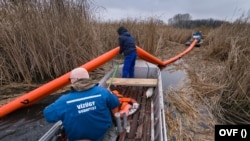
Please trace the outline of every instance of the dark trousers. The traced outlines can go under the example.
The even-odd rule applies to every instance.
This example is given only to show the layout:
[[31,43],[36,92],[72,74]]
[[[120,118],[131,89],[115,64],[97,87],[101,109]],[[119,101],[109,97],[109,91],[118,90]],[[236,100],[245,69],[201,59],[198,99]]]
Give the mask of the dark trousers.
[[134,52],[130,53],[131,54],[125,56],[124,61],[124,63],[122,75],[123,78],[134,78],[134,71],[135,63],[137,55],[137,53],[135,52]]

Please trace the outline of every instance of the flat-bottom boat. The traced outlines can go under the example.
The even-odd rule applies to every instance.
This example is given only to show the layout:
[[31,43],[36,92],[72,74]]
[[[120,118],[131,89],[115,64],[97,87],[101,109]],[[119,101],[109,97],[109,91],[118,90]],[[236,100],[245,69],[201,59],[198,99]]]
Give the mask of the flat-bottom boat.
[[[123,65],[119,65],[118,67],[113,69],[109,72],[99,81],[99,85],[105,87],[109,87],[112,91],[116,90],[125,97],[135,99],[139,105],[135,111],[127,116],[126,115],[121,118],[115,115],[114,118],[114,125],[109,131],[103,140],[104,141],[133,141],[137,140],[144,141],[167,141],[167,130],[165,120],[165,116],[163,98],[163,93],[161,72],[159,68],[154,64],[141,60],[137,60],[135,67],[135,78],[121,78],[122,70]],[[60,120],[51,127],[38,141],[67,140],[63,128],[62,122]]]

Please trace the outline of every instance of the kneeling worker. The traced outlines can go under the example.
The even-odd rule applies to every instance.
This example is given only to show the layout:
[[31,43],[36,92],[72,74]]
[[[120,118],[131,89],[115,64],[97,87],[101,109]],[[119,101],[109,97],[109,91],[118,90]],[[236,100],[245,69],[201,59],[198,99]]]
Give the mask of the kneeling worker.
[[119,101],[117,97],[105,88],[98,86],[98,84],[93,83],[89,77],[89,74],[86,69],[82,68],[77,68],[72,70],[70,74],[70,78],[72,90],[59,98],[53,103],[45,108],[43,112],[46,120],[50,123],[53,123],[61,120],[65,129],[66,135],[69,140],[70,141],[82,140],[101,141],[104,136],[106,132],[112,125],[112,115],[111,111],[119,106]]

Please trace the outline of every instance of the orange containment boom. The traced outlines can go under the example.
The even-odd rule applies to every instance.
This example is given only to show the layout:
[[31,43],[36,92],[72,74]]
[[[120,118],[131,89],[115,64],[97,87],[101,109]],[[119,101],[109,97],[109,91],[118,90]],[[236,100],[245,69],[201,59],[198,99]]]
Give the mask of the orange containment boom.
[[[0,118],[1,118],[12,112],[16,110],[30,105],[44,98],[52,93],[69,84],[69,78],[70,72],[67,73],[41,86],[19,97],[0,107]],[[157,64],[160,66],[165,66],[168,64],[173,62],[189,52],[195,45],[197,41],[198,40],[194,40],[190,47],[180,54],[164,62],[155,57],[137,46],[137,48],[138,56],[146,61],[151,62],[149,63]],[[120,47],[116,47],[108,52],[88,62],[81,66],[82,67],[89,71],[91,71],[97,68],[110,60],[116,56],[119,52]]]
[[[28,106],[40,100],[54,92],[65,86],[69,84],[69,72],[57,78],[23,95],[4,105],[0,107],[0,118],[20,108]],[[95,69],[103,64],[107,62],[117,55],[119,52],[119,47],[116,47],[110,51],[92,60],[81,66],[82,67],[89,71],[91,71]]]
[[164,62],[155,57],[142,49],[141,48],[137,46],[137,50],[138,56],[144,60],[154,64],[156,64],[162,67],[164,67],[169,64],[179,59],[189,52],[193,49],[198,40],[196,38],[189,47],[185,50],[179,54],[174,57],[169,59],[165,61]]
[[195,46],[198,41],[196,38],[192,43],[186,50],[172,58],[168,59],[169,60],[164,61],[164,66],[165,66],[179,59],[192,50]]

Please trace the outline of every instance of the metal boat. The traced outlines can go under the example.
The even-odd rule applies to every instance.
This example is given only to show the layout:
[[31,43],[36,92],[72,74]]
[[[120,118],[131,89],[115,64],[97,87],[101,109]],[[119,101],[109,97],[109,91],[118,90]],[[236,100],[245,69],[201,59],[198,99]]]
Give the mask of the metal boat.
[[[120,65],[118,70],[114,77],[112,77],[114,73],[114,69],[109,72],[100,80],[99,85],[104,87],[108,87],[111,84],[110,90],[117,90],[126,97],[132,98],[136,100],[139,104],[138,108],[133,114],[128,116],[125,121],[124,118],[116,119],[117,117],[113,116],[115,120],[113,129],[108,132],[108,138],[104,138],[103,140],[108,141],[127,141],[134,140],[167,141],[167,132],[165,120],[165,114],[164,110],[162,82],[161,72],[159,68],[155,65],[151,63],[141,60],[137,60],[135,68],[135,78],[121,78],[122,65]],[[39,141],[65,140],[65,136],[62,123],[60,120],[59,122],[55,123],[53,127],[46,133],[41,137]],[[151,93],[149,95],[146,93]]]

